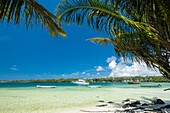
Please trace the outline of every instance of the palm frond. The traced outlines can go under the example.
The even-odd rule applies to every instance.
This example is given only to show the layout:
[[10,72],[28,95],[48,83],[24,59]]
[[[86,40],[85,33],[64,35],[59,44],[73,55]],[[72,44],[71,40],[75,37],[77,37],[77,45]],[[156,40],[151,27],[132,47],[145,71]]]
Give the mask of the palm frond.
[[[132,57],[130,58],[138,62],[140,62],[139,63],[144,61],[149,68],[153,69],[158,68],[162,74],[168,78],[170,78],[170,72],[169,74],[170,67],[169,65],[170,61],[168,61],[170,57],[170,52],[166,49],[165,49],[164,45],[160,44],[161,43],[154,40],[149,40],[146,38],[147,36],[140,33],[134,32],[132,36],[132,34],[124,33],[120,34],[113,39],[115,40],[112,40],[112,45],[113,43],[115,51],[119,56],[123,56],[124,60],[125,59],[128,57]],[[145,37],[146,40],[143,40],[139,37]]]
[[103,45],[108,45],[112,43],[112,39],[111,38],[107,38],[95,37],[97,38],[93,38],[87,39],[90,41],[94,43],[100,44]]
[[133,20],[132,19],[122,15],[121,12],[121,7],[119,7],[123,4],[122,2],[115,4],[117,5],[112,5],[114,2],[111,0],[106,1],[98,0],[63,0],[58,6],[56,9],[56,15],[61,22],[61,20],[64,21],[64,22],[69,24],[71,23],[75,23],[78,25],[82,25],[85,19],[86,20],[89,26],[100,31],[104,31],[112,36],[116,33],[121,31],[122,32],[133,32],[135,27],[135,29],[142,29],[142,31],[150,33],[150,37],[153,38],[153,37],[156,38],[158,37],[154,34],[157,32],[153,27],[148,25],[148,24],[140,22],[140,23]]
[[[169,58],[170,54],[170,52],[164,49],[163,45],[162,45],[158,42],[154,40],[147,40],[146,36],[148,35],[144,35],[136,32],[130,33],[128,33],[124,32],[126,33],[121,33],[117,35],[116,35],[114,39],[110,38],[99,38],[101,37],[94,38],[87,39],[90,40],[92,42],[97,43],[102,45],[106,45],[113,44],[115,52],[119,57],[123,57],[125,63],[128,58],[132,59],[132,61],[137,61],[138,63],[145,62],[147,66],[151,69],[153,69],[158,68],[162,74],[168,78],[170,78],[168,75],[165,74],[169,73],[170,74],[168,71],[169,69],[169,62],[167,62]],[[141,40],[140,36],[141,37],[145,37],[146,39],[146,40]],[[153,42],[150,42],[151,41]]]
[[45,28],[47,27],[49,29],[50,33],[52,36],[60,34],[60,35],[65,36],[66,36],[66,34],[60,27],[57,21],[56,17],[41,5],[36,1],[34,0],[0,0],[0,21],[4,21],[7,20],[7,22],[14,22],[16,24],[20,24],[22,15],[24,18],[25,16],[25,24],[28,29],[29,26],[33,26],[35,24],[43,24],[41,25]]

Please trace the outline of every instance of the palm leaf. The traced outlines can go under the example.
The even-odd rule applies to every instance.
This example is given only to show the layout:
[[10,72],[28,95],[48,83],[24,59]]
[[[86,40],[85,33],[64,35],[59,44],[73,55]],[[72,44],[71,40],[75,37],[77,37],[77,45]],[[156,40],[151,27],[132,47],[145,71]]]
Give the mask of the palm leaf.
[[41,5],[37,2],[34,0],[0,0],[0,19],[3,23],[6,19],[8,23],[9,22],[14,22],[16,24],[20,24],[21,20],[21,17],[24,17],[25,19],[25,24],[27,28],[35,24],[43,24],[41,25],[45,28],[47,27],[49,30],[51,35],[53,36],[59,34],[63,36],[66,36],[65,32],[63,31],[57,23],[58,23],[56,17]]
[[87,39],[90,41],[94,43],[97,43],[103,45],[108,45],[112,43],[112,39],[111,38],[107,38],[95,37],[97,38],[93,38]]
[[[170,76],[166,75],[168,73],[170,74],[168,71],[169,66],[169,62],[166,61],[170,58],[166,56],[170,54],[169,53],[168,51],[165,51],[164,47],[156,42],[156,41],[151,43],[150,40],[141,40],[140,37],[144,37],[146,36],[138,33],[133,32],[135,33],[123,33],[116,35],[114,39],[110,38],[94,38],[88,39],[92,42],[97,43],[102,45],[106,45],[110,44],[110,43],[114,45],[114,49],[117,54],[119,57],[123,57],[125,62],[126,62],[127,58],[133,59],[131,60],[133,61],[137,61],[138,63],[145,62],[147,66],[151,69],[153,69],[158,68],[162,74],[168,78],[170,78]],[[162,54],[163,52],[164,50],[164,54]],[[166,74],[164,73],[165,71],[166,73]],[[154,41],[153,39],[152,41]],[[164,60],[165,59],[167,60]]]
[[133,32],[134,30],[134,28],[138,30],[142,30],[142,32],[146,32],[150,34],[150,38],[154,38],[157,39],[157,36],[154,34],[157,32],[153,27],[148,25],[148,24],[140,22],[140,23],[133,20],[132,19],[122,15],[121,10],[121,8],[119,8],[123,3],[118,0],[120,2],[115,2],[115,5],[113,1],[113,0],[104,1],[100,0],[63,0],[58,6],[56,9],[56,15],[58,18],[60,22],[61,20],[68,24],[73,23],[77,23],[77,25],[82,25],[85,19],[87,21],[89,26],[99,31],[104,31],[112,36],[116,33],[121,31],[122,32]]

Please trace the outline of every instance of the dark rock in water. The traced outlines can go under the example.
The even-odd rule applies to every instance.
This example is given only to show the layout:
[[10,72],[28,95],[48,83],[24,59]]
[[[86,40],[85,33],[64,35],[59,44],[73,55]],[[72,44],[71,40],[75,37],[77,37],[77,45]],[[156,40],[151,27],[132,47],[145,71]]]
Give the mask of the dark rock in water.
[[134,104],[130,104],[128,103],[123,105],[122,104],[122,108],[127,108],[132,107],[136,107],[138,106]]
[[153,104],[151,103],[145,103],[141,104],[141,106],[153,106]]
[[165,104],[165,102],[160,99],[155,99],[151,101],[153,102],[151,103],[156,104]]
[[169,109],[170,109],[170,104],[168,104],[166,105],[161,107],[161,109],[166,109],[164,108]]
[[154,109],[150,107],[148,108],[143,109],[146,111],[153,111]]
[[111,104],[115,102],[110,101],[108,102],[106,102]]
[[130,109],[125,109],[124,112],[129,112],[133,110]]
[[103,100],[99,100],[98,102],[105,102]]
[[107,106],[107,104],[104,104],[100,105],[96,105],[96,107],[103,107]]
[[136,107],[131,110],[139,110],[140,109],[141,110],[146,109],[144,107],[141,106],[137,107]]
[[136,104],[141,104],[140,101],[137,100],[137,101],[132,102],[131,104],[138,105]]
[[155,109],[152,110],[158,112],[162,111],[161,108],[157,108]]
[[127,100],[123,100],[122,103],[124,103],[130,101],[129,99],[125,99]]
[[142,106],[148,106],[148,104],[147,103],[143,103],[143,104],[140,105]]
[[170,88],[166,88],[168,89],[164,89],[164,91],[170,90]]
[[139,107],[137,106],[141,104],[140,101],[127,101],[123,103],[125,104],[121,107],[123,108],[134,107]]
[[133,103],[132,101],[130,107],[137,107],[141,105],[140,101],[134,101]]
[[126,108],[130,107],[130,104],[126,104],[122,105],[122,108]]
[[[122,103],[123,103],[122,108],[125,108],[122,110],[120,110],[114,113],[117,113],[170,113],[170,112],[169,112],[170,110],[170,104],[165,104],[165,102],[164,101],[160,99],[156,99],[152,100],[153,99],[146,99],[152,102],[145,103],[141,103],[141,101],[132,101],[128,99],[125,100],[123,100]],[[169,110],[169,111],[167,111],[165,110]],[[131,107],[133,108],[130,108]]]

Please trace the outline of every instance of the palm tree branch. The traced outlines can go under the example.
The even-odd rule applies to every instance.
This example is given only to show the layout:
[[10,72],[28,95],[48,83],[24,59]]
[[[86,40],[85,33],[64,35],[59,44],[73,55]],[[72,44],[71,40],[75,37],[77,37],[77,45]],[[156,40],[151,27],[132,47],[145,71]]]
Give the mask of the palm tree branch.
[[[73,20],[80,15],[87,16],[88,24],[92,24],[89,22],[92,21],[92,23],[97,22],[94,24],[100,23],[100,25],[100,26],[96,26],[102,29],[101,27],[102,26],[106,23],[102,22],[102,18],[113,20],[107,24],[112,25],[112,27],[107,28],[109,29],[108,32],[110,32],[113,27],[114,29],[117,25],[118,26],[117,30],[118,29],[124,30],[126,28],[122,26],[127,26],[129,30],[129,32],[131,32],[133,31],[129,29],[132,27],[135,28],[137,30],[141,29],[146,32],[149,33],[151,38],[153,38],[157,39],[156,33],[158,31],[151,26],[147,24],[146,23],[133,21],[133,20],[122,15],[118,9],[108,3],[107,4],[102,1],[88,0],[81,1],[77,0],[77,2],[73,0],[63,0],[61,4],[60,3],[56,9],[57,14],[57,16],[60,21],[62,20],[68,23],[68,22],[72,23],[76,21],[78,23],[79,20],[81,20],[81,18],[76,19],[78,20]],[[122,22],[118,22],[114,23],[113,22],[115,19]],[[86,9],[88,9],[88,11],[84,12],[82,11]],[[93,12],[102,12],[100,13],[91,13]],[[90,25],[94,28],[97,28],[92,25]],[[100,19],[98,18],[97,17],[97,16],[101,18]],[[105,15],[109,15],[108,17]],[[67,15],[68,17],[68,18],[66,17]],[[103,15],[100,14],[102,13]],[[83,17],[82,19],[84,19]],[[88,18],[89,17],[91,18]],[[65,18],[67,19],[64,19]],[[110,24],[111,23],[113,24]]]
[[0,19],[2,22],[7,19],[7,22],[14,22],[16,24],[20,24],[21,20],[21,13],[23,18],[24,16],[25,20],[25,24],[27,28],[31,25],[29,24],[33,25],[38,23],[39,24],[43,24],[41,25],[45,28],[47,27],[49,29],[50,33],[52,36],[60,34],[60,35],[65,36],[66,36],[66,33],[60,27],[57,21],[57,18],[50,12],[35,0],[0,0]]
[[112,43],[112,39],[110,38],[105,38],[97,37],[88,39],[86,39],[94,43],[97,43],[103,45],[108,45]]

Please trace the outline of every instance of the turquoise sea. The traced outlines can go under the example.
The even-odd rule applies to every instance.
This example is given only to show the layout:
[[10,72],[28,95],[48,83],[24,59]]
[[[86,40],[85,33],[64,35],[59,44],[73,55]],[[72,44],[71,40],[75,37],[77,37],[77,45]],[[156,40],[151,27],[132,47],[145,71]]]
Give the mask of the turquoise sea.
[[[51,82],[52,83],[48,82],[46,82],[42,83],[44,82],[38,83],[34,82],[18,83],[8,82],[10,83],[6,82],[8,83],[0,83],[0,88],[23,88],[21,87],[25,88],[29,88],[32,87],[32,88],[36,87],[36,85],[54,86],[61,87],[72,87],[74,88],[79,86],[80,85],[76,85],[69,82],[60,82],[62,83],[58,82],[57,83]],[[91,82],[90,85],[100,85],[104,88],[110,88],[108,87],[113,88],[140,88],[140,85],[143,84],[161,84],[162,89],[163,88],[167,88],[170,87],[170,83],[162,83],[146,82],[142,82],[139,84],[129,84],[125,82]],[[87,87],[81,86],[81,88],[85,88]]]
[[[129,84],[122,82],[116,82],[114,83],[108,82],[104,83],[90,83],[90,85],[101,85],[101,88],[89,88],[86,86],[81,86],[75,85],[71,83],[0,83],[0,113],[81,113],[80,111],[86,107],[95,106],[99,104],[99,100],[103,100],[105,102],[111,101],[117,103],[121,103],[121,101],[128,98],[133,99],[142,99],[143,97],[150,98],[156,98],[154,97],[160,98],[166,101],[170,100],[170,91],[162,91],[166,88],[170,88],[170,83],[158,83],[162,85],[160,86],[162,87],[154,88],[141,88],[139,84]],[[58,86],[55,88],[48,89],[46,88],[37,88],[36,85],[47,85]],[[154,83],[140,83],[143,84],[156,84]]]

